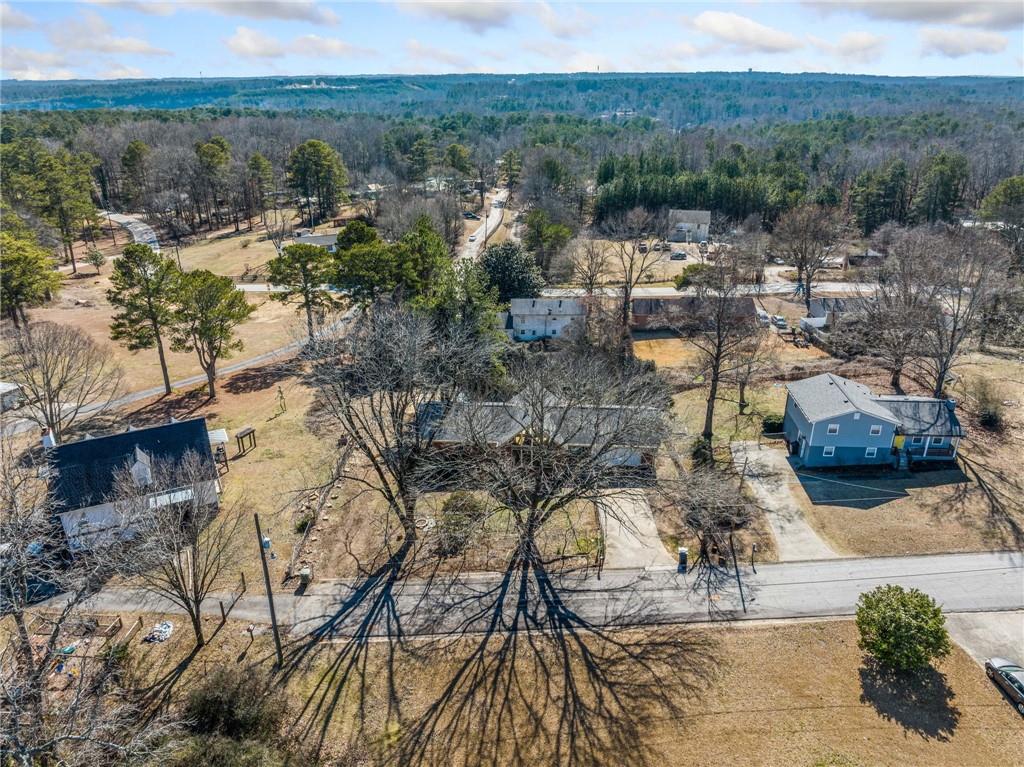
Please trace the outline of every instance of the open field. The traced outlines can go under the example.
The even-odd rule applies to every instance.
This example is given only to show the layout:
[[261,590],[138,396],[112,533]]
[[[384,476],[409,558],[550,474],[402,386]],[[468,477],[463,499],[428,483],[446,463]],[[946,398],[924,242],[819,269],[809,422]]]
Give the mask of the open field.
[[[126,391],[136,391],[160,385],[162,381],[156,349],[131,352],[109,339],[109,331],[113,309],[106,299],[106,291],[109,287],[110,263],[101,269],[101,275],[67,280],[57,300],[43,307],[31,310],[29,315],[33,321],[50,321],[78,327],[99,343],[109,345],[125,371],[124,386]],[[237,336],[244,342],[244,348],[235,354],[235,359],[243,359],[256,356],[287,344],[299,337],[304,331],[294,307],[272,300],[265,294],[247,294],[247,300],[258,307],[256,312],[236,330]],[[168,343],[165,347],[171,381],[202,373],[194,353],[176,353],[171,351]],[[92,272],[92,268],[87,266],[83,271]]]
[[[1010,767],[1024,760],[1020,718],[975,662],[959,648],[929,672],[908,681],[879,675],[863,662],[851,620],[665,629],[659,632],[614,632],[600,639],[586,632],[556,640],[547,635],[507,636],[367,644],[344,640],[310,646],[302,637],[286,642],[286,669],[278,675],[292,701],[287,740],[322,745],[324,755],[353,758],[352,764],[457,765],[491,763],[530,765],[564,763],[570,753],[589,757],[586,764],[643,766],[680,763],[793,767],[907,765]],[[269,669],[274,657],[269,632],[261,627],[252,643],[242,623],[229,620],[204,650],[189,659],[190,633],[175,617],[176,631],[168,643],[150,646],[132,643],[141,670],[150,683],[161,682],[174,701],[213,668],[229,665]],[[648,653],[670,641],[676,670],[660,678],[645,672],[627,653]],[[589,674],[578,651],[583,646],[596,653],[601,674]],[[143,616],[147,628],[161,616]],[[575,716],[566,719],[563,706],[570,706]],[[621,704],[607,698],[615,690]]]
[[[695,367],[699,362],[700,351],[690,342],[666,332],[650,331],[634,334],[634,353],[640,359],[652,360],[661,368],[684,367]],[[770,359],[775,363],[787,365],[805,363],[829,358],[827,353],[813,346],[800,348],[782,338],[773,329],[769,329],[769,336],[767,350]]]

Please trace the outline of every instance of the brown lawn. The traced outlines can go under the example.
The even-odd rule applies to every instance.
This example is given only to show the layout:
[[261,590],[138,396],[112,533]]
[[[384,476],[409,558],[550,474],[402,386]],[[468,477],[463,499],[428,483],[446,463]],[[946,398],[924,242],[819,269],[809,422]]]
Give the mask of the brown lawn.
[[[583,632],[558,643],[538,635],[450,640],[358,643],[344,640],[311,646],[296,638],[288,639],[283,693],[291,698],[288,740],[311,745],[323,738],[325,756],[357,758],[352,764],[395,764],[412,737],[423,735],[425,748],[404,764],[555,764],[554,735],[562,722],[562,762],[570,751],[596,765],[716,764],[779,767],[910,765],[1011,767],[1024,761],[1020,718],[975,663],[958,647],[932,671],[914,680],[887,680],[869,671],[856,644],[856,629],[850,620],[685,628],[612,634],[608,643]],[[209,645],[175,676],[171,695],[175,701],[212,669],[228,665],[269,668],[273,659],[271,637],[262,627],[252,644],[243,624],[229,620]],[[132,644],[145,677],[154,681],[165,677],[190,652],[190,637],[178,618],[174,638],[163,645]],[[646,656],[667,640],[674,648],[646,671],[624,653]],[[594,652],[595,675],[587,674],[576,644],[577,639]],[[161,616],[144,616],[147,627]],[[673,668],[661,663],[676,656]]]
[[[30,310],[32,321],[49,321],[77,326],[99,343],[111,346],[125,373],[123,385],[126,392],[137,391],[162,384],[156,349],[131,352],[109,339],[109,328],[114,310],[105,297],[109,284],[110,266],[109,262],[101,271],[101,277],[92,276],[91,266],[84,269],[91,274],[83,278],[67,279],[58,299],[42,308]],[[267,294],[250,293],[246,297],[258,310],[236,330],[245,347],[231,359],[247,359],[278,348],[292,342],[302,332],[300,319],[294,307],[271,300]],[[168,344],[165,348],[172,381],[203,373],[194,353],[176,353],[171,351]],[[231,358],[220,364],[230,364]]]

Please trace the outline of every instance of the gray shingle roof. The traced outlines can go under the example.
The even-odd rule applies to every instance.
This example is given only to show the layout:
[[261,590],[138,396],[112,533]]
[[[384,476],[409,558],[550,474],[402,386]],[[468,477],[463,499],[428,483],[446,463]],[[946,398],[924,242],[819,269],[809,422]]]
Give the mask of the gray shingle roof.
[[789,394],[808,420],[814,422],[858,411],[868,414],[893,423],[898,423],[898,419],[893,413],[877,402],[875,397],[867,386],[831,373],[827,373],[787,384]]
[[899,419],[902,433],[906,435],[919,436],[962,436],[963,431],[950,400],[940,400],[928,397],[918,397],[891,395],[876,396],[877,401],[888,409]]

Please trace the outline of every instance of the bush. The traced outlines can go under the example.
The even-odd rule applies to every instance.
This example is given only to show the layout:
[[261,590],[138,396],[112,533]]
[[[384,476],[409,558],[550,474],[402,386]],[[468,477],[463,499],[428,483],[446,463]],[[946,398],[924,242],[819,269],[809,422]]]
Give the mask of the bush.
[[295,522],[295,532],[300,535],[304,534],[310,525],[313,523],[315,516],[313,512],[306,512]]
[[460,491],[452,494],[443,504],[437,531],[437,551],[444,557],[457,556],[463,552],[471,539],[475,529],[488,512],[487,504],[472,494]]
[[764,415],[762,422],[762,429],[764,434],[777,434],[782,432],[784,427],[784,416],[779,414],[772,413]]
[[941,609],[931,597],[916,589],[907,590],[897,585],[884,585],[862,594],[858,601],[856,623],[860,634],[859,647],[889,669],[900,671],[910,671],[927,667],[933,659],[946,656],[952,648]]
[[976,380],[974,387],[974,397],[976,402],[979,424],[984,428],[991,431],[1002,431],[1005,425],[1004,415],[1003,396],[991,379],[982,377]]
[[192,722],[192,730],[199,734],[221,735],[236,739],[254,738],[268,740],[277,736],[286,711],[287,702],[283,693],[272,688],[268,678],[260,672],[243,670],[235,667],[219,668],[209,675],[189,694],[185,709],[186,718]]
[[714,461],[714,456],[712,444],[709,440],[702,437],[698,437],[694,441],[691,447],[691,457],[695,465],[711,465]]
[[675,287],[680,290],[698,283],[712,268],[709,264],[690,264],[684,268],[682,272],[675,279]]

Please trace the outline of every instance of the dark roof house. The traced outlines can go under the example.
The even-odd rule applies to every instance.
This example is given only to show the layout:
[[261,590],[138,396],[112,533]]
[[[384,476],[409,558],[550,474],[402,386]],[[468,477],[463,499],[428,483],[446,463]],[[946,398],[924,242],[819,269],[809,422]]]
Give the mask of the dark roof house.
[[52,450],[52,477],[50,483],[51,497],[58,513],[104,504],[113,490],[118,472],[126,467],[151,466],[153,461],[179,461],[191,450],[210,463],[211,478],[217,476],[204,417],[140,429],[136,429],[101,437],[90,437],[74,442],[59,445]]

